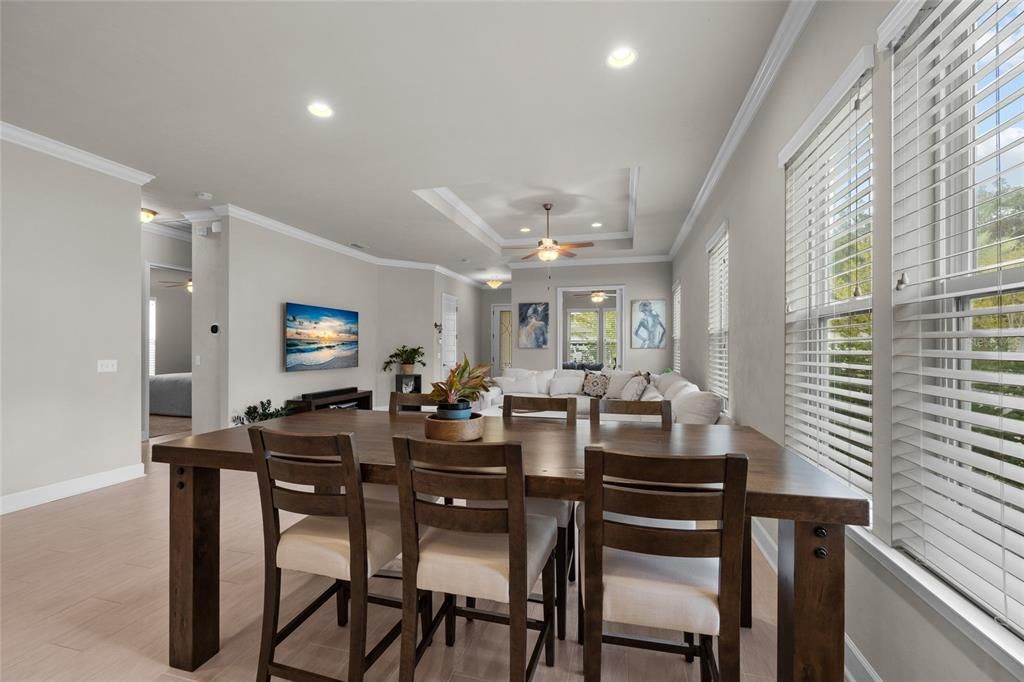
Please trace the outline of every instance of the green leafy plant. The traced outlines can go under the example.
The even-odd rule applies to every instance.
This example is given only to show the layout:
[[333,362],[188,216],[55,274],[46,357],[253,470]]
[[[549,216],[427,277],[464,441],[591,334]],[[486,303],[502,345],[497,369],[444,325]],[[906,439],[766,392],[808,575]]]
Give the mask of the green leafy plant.
[[291,411],[286,407],[272,407],[272,401],[268,399],[255,404],[247,406],[241,415],[236,415],[232,418],[232,422],[236,425],[240,425],[256,423],[285,416]]
[[430,397],[440,403],[455,404],[461,401],[474,401],[495,383],[489,376],[490,364],[471,366],[468,358],[465,354],[461,364],[451,370],[446,380],[433,383]]
[[425,356],[425,352],[423,346],[411,347],[403,345],[392,352],[383,364],[382,371],[388,371],[394,365],[418,364],[425,367],[426,363],[422,361]]

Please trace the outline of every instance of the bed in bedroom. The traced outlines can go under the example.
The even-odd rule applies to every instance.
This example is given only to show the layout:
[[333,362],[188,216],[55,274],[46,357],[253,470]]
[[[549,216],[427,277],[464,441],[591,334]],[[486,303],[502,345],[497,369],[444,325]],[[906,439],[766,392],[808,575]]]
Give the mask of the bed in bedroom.
[[149,410],[150,414],[184,417],[191,417],[191,392],[192,376],[190,372],[180,373],[162,374],[149,377],[149,391],[150,399]]

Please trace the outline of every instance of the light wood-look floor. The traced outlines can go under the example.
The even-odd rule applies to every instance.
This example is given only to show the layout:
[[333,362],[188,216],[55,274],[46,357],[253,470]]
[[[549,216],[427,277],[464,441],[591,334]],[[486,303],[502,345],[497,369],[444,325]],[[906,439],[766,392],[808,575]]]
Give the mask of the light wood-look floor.
[[172,434],[182,436],[191,435],[192,425],[191,417],[180,417],[151,414],[149,416],[149,433],[152,438]]
[[[21,680],[251,680],[255,677],[262,595],[262,545],[256,482],[252,473],[222,472],[221,652],[193,674],[167,667],[168,469],[162,465],[150,465],[148,477],[0,517],[0,677],[6,682]],[[441,632],[417,669],[417,679],[466,681],[507,679],[507,639],[504,626],[477,622],[468,625],[459,621],[457,646],[445,648]],[[742,632],[743,682],[766,682],[775,678],[775,576],[761,554],[754,552],[754,629]],[[331,606],[325,606],[278,649],[278,661],[338,677],[344,675],[347,652],[347,630],[336,626]],[[699,680],[699,667],[672,655],[608,646],[604,648],[605,680],[667,680],[682,682]],[[575,641],[575,594],[571,592],[568,640],[558,644],[556,668],[539,667],[534,680],[547,682],[582,679],[582,649]],[[326,580],[285,572],[282,622],[307,604],[327,584]],[[397,679],[398,643],[369,671],[369,680]],[[400,618],[397,610],[371,606],[371,642]],[[398,594],[399,581],[372,579],[373,591]]]

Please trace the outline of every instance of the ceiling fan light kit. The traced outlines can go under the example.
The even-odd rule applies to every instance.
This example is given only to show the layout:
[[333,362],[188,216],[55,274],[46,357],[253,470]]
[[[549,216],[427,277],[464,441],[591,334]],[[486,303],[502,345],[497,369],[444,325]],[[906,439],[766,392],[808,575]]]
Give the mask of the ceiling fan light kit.
[[550,237],[550,214],[553,204],[547,203],[542,205],[546,213],[546,236],[538,241],[537,247],[529,254],[521,259],[528,260],[535,256],[543,262],[553,262],[561,256],[568,257],[573,257],[577,255],[570,249],[592,247],[593,242],[582,242],[567,244],[562,244]]

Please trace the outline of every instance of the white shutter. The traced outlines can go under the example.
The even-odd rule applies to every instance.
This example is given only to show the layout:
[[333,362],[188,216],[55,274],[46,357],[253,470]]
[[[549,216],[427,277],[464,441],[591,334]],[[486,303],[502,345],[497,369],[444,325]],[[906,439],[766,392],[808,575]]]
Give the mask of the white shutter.
[[721,235],[711,243],[709,250],[709,281],[708,358],[707,390],[720,396],[723,401],[723,410],[728,411],[729,391],[729,354],[728,350],[729,310],[728,302],[729,286],[728,231],[723,231]]
[[678,282],[672,287],[672,346],[673,350],[672,363],[673,370],[677,372],[681,372],[681,289]]
[[921,12],[894,56],[893,261],[895,283],[893,319],[893,542],[945,578],[1019,633],[1024,631],[1024,267],[1024,132],[1024,3],[1006,2],[942,3]]
[[786,233],[785,446],[870,495],[872,470],[872,170],[871,79],[869,70],[839,101],[818,128],[786,164]]

